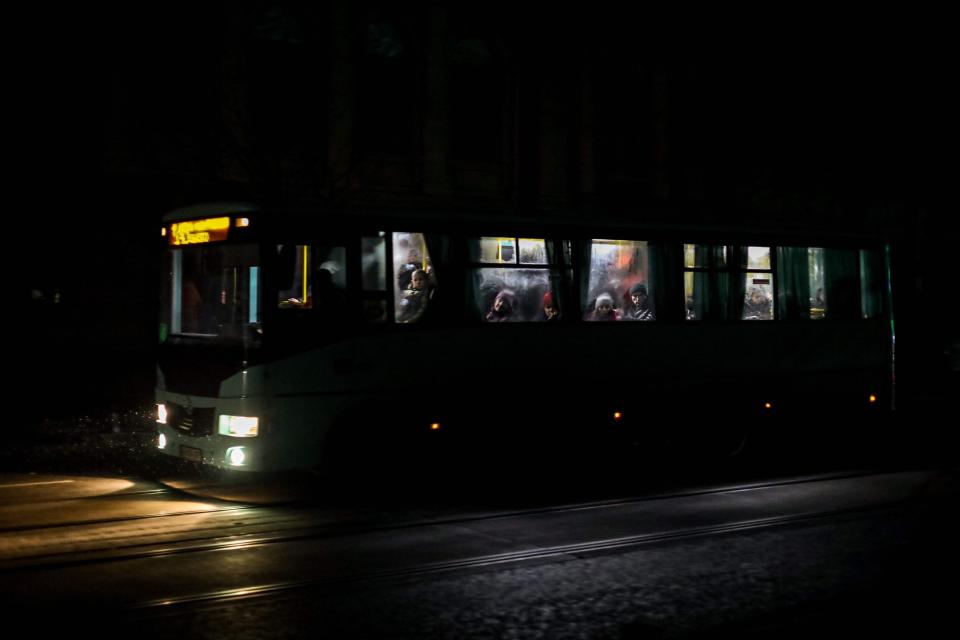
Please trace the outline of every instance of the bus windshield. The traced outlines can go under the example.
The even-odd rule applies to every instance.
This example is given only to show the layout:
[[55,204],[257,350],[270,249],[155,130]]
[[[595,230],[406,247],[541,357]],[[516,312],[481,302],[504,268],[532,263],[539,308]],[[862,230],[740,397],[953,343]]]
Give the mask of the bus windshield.
[[180,335],[235,339],[256,338],[260,331],[261,305],[260,263],[259,248],[255,245],[199,245],[171,249],[166,253],[162,296],[160,334],[161,341],[172,335]]

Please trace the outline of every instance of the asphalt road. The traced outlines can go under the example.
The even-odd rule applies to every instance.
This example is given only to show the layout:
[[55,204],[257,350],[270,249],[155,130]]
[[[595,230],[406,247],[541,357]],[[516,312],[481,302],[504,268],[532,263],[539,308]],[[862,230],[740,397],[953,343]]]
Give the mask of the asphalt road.
[[178,486],[134,477],[8,474],[0,478],[0,590],[4,610],[37,629],[48,626],[95,629],[101,635],[201,638],[326,637],[626,638],[823,633],[840,629],[875,632],[893,628],[921,635],[930,624],[951,624],[949,594],[935,585],[956,572],[956,476],[943,469],[876,473],[839,473],[753,482],[713,483],[577,503],[530,499],[522,505],[493,501],[457,505],[410,496],[405,502],[336,504],[319,495],[304,500],[303,486],[279,480],[270,486],[179,479]]

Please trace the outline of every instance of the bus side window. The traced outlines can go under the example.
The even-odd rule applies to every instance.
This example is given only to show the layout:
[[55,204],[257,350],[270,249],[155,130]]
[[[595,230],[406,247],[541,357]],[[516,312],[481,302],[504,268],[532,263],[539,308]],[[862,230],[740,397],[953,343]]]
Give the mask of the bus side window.
[[650,256],[648,243],[644,241],[605,239],[592,239],[585,255],[589,261],[587,271],[588,279],[583,294],[584,319],[589,322],[629,320],[636,321],[654,321],[656,316],[653,301],[653,283],[650,277]]
[[859,260],[860,256],[856,250],[843,248],[828,248],[823,250],[824,312],[824,317],[828,319],[840,319],[851,320],[859,318],[861,314],[860,281],[858,275]]
[[421,322],[428,318],[433,299],[437,291],[438,283],[424,234],[416,232],[395,232],[393,236],[392,247],[393,251],[394,313],[396,322],[406,324]]
[[346,247],[342,245],[278,245],[280,273],[289,280],[281,280],[281,288],[278,293],[278,308],[283,309],[315,309],[326,318],[341,318],[345,316],[344,306],[346,298]]
[[310,246],[304,245],[285,245],[277,245],[278,261],[278,268],[281,279],[279,283],[278,300],[278,308],[282,309],[305,308],[310,308],[312,304],[309,295],[312,288],[312,273],[311,264],[313,256]]
[[557,321],[561,318],[564,290],[561,270],[557,268],[569,254],[569,243],[533,238],[487,236],[471,239],[469,244],[473,290],[467,294],[473,301],[475,312],[484,323]]
[[316,255],[316,269],[313,288],[309,299],[317,311],[323,318],[342,320],[347,318],[346,303],[347,270],[346,249],[345,245],[319,245],[314,248]]
[[719,292],[729,288],[729,274],[727,266],[727,247],[722,245],[684,244],[684,276],[685,316],[687,320],[702,320],[718,318],[725,316],[726,306],[725,301]]
[[746,261],[740,265],[747,270],[744,276],[744,297],[742,315],[743,320],[774,320],[773,302],[774,280],[771,261],[771,247],[762,247],[750,246],[743,248],[742,257]]
[[362,285],[363,293],[363,317],[366,322],[377,323],[387,322],[387,295],[386,232],[381,232],[374,236],[362,236],[361,242]]
[[801,247],[779,246],[776,250],[777,259],[776,268],[778,286],[777,297],[777,309],[778,317],[789,320],[798,319],[818,320],[825,317],[827,306],[824,272],[824,249],[815,247]]
[[870,250],[860,250],[861,304],[861,314],[864,319],[877,317],[884,313],[884,292],[882,287],[884,280],[884,262],[882,254],[878,250],[872,249]]

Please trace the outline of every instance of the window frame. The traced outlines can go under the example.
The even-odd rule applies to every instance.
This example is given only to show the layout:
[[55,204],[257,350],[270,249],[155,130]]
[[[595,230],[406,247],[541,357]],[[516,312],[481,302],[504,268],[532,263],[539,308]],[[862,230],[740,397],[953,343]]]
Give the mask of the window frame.
[[[571,315],[566,311],[570,306],[573,293],[576,267],[574,262],[575,242],[568,238],[551,235],[545,228],[539,238],[536,233],[487,234],[483,233],[472,233],[464,234],[461,240],[464,244],[465,258],[463,265],[466,278],[473,277],[480,269],[541,270],[546,272],[550,289],[556,296],[555,303],[560,309],[559,321],[565,323],[570,321]],[[482,251],[472,252],[472,247],[474,242],[479,250],[482,239],[513,240],[515,250],[512,262],[491,262],[482,260]],[[542,242],[546,254],[544,262],[521,263],[520,240],[534,240]],[[541,324],[535,320],[520,320],[503,324]],[[476,292],[467,287],[464,291],[465,295],[473,294],[473,303],[476,304]],[[491,324],[482,320],[484,311],[481,309],[480,324]],[[551,247],[555,258],[551,263]],[[465,308],[464,312],[469,317],[470,311]],[[575,302],[573,306],[580,307]],[[471,325],[475,319],[471,318]],[[559,285],[554,287],[555,282]]]
[[[770,318],[760,322],[775,322],[779,320],[777,305],[778,293],[778,279],[776,275],[776,250],[779,245],[773,244],[746,244],[733,246],[735,251],[739,250],[739,254],[744,258],[739,272],[744,279],[744,305],[746,301],[747,287],[746,279],[748,274],[755,273],[765,273],[769,275],[771,294],[770,303]],[[769,257],[769,268],[750,267],[749,248],[767,248]],[[754,322],[743,317],[742,308],[739,320],[745,322]]]

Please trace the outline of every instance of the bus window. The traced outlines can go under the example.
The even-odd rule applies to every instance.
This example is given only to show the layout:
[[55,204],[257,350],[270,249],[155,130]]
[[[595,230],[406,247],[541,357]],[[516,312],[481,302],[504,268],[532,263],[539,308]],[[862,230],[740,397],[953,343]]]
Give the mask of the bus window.
[[782,247],[776,247],[777,309],[778,317],[785,319],[823,319],[826,309],[824,270],[824,249],[813,247]]
[[541,239],[534,239],[518,238],[519,248],[519,260],[520,264],[543,265],[547,265],[547,254],[545,240]]
[[365,236],[361,238],[362,283],[363,291],[363,307],[364,319],[368,322],[385,322],[387,317],[386,232],[381,232],[375,236]]
[[774,316],[773,311],[773,275],[771,264],[770,247],[751,247],[745,247],[745,264],[741,265],[747,269],[744,275],[744,297],[742,315],[742,320],[772,320]]
[[172,250],[169,255],[169,295],[163,296],[162,325],[170,327],[164,334],[179,334],[216,337],[242,337],[250,335],[243,328],[260,324],[260,275],[257,247],[243,245],[225,246],[198,245],[193,247]]
[[884,282],[882,259],[877,251],[860,251],[849,249],[807,247],[778,247],[776,270],[778,280],[777,295],[777,310],[782,318],[807,318],[817,320],[828,318],[854,319],[860,317],[868,318],[883,313],[883,292],[880,283]]
[[278,245],[277,249],[281,275],[281,288],[278,292],[278,305],[279,309],[302,308],[310,308],[312,304],[309,293],[312,289],[312,253],[308,245]]
[[[470,257],[473,264],[472,297],[477,315],[485,322],[531,322],[559,320],[562,308],[563,289],[560,269],[553,266],[569,254],[569,243],[549,242],[545,239],[485,236],[470,241]],[[561,254],[550,258],[556,250]]]
[[824,288],[823,299],[824,317],[830,319],[855,319],[861,316],[861,298],[859,290],[860,280],[858,270],[860,259],[858,252],[852,249],[839,249],[829,248],[823,250],[823,274]]
[[728,249],[722,245],[706,245],[684,244],[684,284],[687,320],[707,320],[728,318],[730,276],[727,257]]
[[644,241],[601,239],[592,239],[588,253],[589,267],[583,302],[583,306],[586,311],[585,320],[590,321],[617,320],[655,320],[653,283],[650,274],[650,255],[648,243]]
[[347,315],[345,310],[347,279],[347,270],[346,245],[318,245],[313,248],[316,255],[316,266],[314,287],[310,293],[313,305],[324,318],[331,319],[344,319]]
[[316,309],[326,317],[343,317],[343,305],[346,298],[346,247],[342,245],[278,245],[279,269],[286,279],[281,281],[281,287],[278,293],[278,309]]
[[860,250],[861,315],[865,319],[877,317],[884,312],[884,293],[882,285],[885,279],[884,261],[881,253],[877,250]]
[[808,258],[809,277],[808,278],[810,299],[809,317],[812,319],[821,319],[825,316],[826,306],[824,272],[824,250],[821,248],[810,248]]
[[394,304],[395,322],[404,324],[421,322],[425,319],[429,305],[437,290],[437,282],[424,234],[416,232],[395,232],[393,236],[393,242]]

